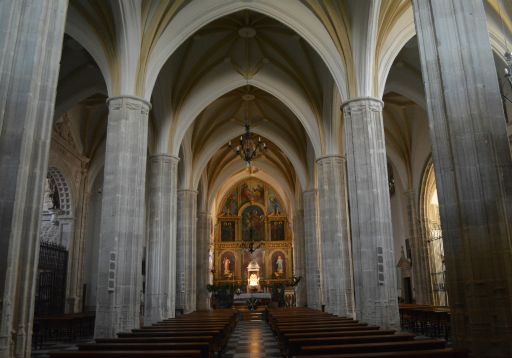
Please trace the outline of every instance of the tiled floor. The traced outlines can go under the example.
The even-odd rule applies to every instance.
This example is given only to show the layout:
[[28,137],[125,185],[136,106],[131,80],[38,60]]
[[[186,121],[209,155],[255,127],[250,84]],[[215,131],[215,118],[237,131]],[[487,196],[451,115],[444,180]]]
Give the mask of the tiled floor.
[[227,346],[222,355],[223,358],[276,358],[281,357],[276,339],[273,335],[268,325],[265,321],[239,321],[228,342]]

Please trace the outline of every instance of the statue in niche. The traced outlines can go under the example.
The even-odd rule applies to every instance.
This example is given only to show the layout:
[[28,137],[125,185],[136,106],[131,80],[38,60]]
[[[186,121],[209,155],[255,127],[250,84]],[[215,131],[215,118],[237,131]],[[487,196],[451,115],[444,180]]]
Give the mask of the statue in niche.
[[285,261],[285,254],[280,251],[276,251],[272,256],[273,276],[277,279],[285,278],[286,274]]
[[49,175],[45,181],[45,188],[43,202],[43,210],[45,211],[56,210],[60,208],[60,201],[58,191],[54,181]]
[[235,259],[233,253],[229,252],[228,252],[223,255],[221,263],[222,263],[222,277],[225,279],[229,279],[233,278],[234,272],[234,267]]

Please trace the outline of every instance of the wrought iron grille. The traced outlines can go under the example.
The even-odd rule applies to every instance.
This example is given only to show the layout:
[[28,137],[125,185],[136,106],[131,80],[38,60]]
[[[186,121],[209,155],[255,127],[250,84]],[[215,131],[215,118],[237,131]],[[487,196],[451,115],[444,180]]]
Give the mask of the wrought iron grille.
[[40,247],[35,306],[35,316],[55,314],[63,314],[65,306],[65,295],[66,279],[68,252],[65,247],[54,243],[46,242],[41,242]]
[[427,225],[428,236],[427,241],[429,245],[429,252],[431,271],[431,278],[435,304],[439,306],[448,306],[448,298],[446,286],[446,273],[443,242],[442,231],[440,224],[438,223],[429,222]]

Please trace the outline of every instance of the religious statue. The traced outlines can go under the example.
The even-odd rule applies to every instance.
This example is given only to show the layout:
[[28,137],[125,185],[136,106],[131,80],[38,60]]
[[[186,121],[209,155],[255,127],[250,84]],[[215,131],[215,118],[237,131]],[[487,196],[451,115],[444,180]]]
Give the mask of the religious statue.
[[276,278],[282,278],[280,277],[284,276],[284,261],[281,255],[278,255],[276,260],[275,263],[275,269],[274,274]]
[[224,270],[223,271],[223,275],[226,277],[232,277],[232,273],[230,269],[231,260],[230,260],[228,256],[224,256],[223,261]]

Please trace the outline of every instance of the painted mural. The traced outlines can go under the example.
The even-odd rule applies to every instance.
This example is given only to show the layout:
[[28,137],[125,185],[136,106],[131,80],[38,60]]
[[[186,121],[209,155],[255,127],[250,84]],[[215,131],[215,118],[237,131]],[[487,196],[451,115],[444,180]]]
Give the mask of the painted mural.
[[241,200],[240,205],[242,206],[247,203],[255,203],[264,205],[264,192],[265,192],[263,183],[258,181],[252,180],[242,183],[240,187],[241,195]]
[[269,188],[268,193],[268,201],[267,208],[268,206],[269,215],[282,215],[283,211],[282,205],[281,204],[277,196],[273,190]]
[[221,233],[220,237],[222,242],[228,242],[235,241],[236,235],[236,222],[232,220],[225,220],[227,221],[222,221],[220,222],[221,228]]
[[228,283],[249,284],[248,267],[251,262],[253,267],[259,267],[257,274],[259,281],[258,289],[264,289],[271,286],[277,282],[282,282],[290,278],[293,271],[292,246],[291,230],[287,215],[285,203],[273,187],[259,180],[252,178],[238,183],[228,190],[219,206],[215,235],[214,250],[215,269],[214,276],[214,283]]
[[221,212],[222,215],[229,216],[236,216],[238,213],[238,191],[235,189],[227,196],[225,200],[225,204],[223,206]]
[[242,213],[242,241],[261,241],[265,240],[265,215],[263,211],[259,206],[255,205],[250,205],[245,208]]

